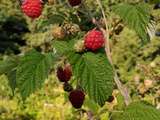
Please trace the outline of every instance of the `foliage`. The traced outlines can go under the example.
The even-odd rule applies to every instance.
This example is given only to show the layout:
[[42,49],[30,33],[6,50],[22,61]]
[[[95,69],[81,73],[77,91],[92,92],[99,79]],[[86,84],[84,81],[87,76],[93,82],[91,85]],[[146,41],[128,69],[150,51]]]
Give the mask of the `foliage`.
[[22,98],[25,99],[32,93],[39,88],[41,88],[43,84],[49,73],[50,68],[53,62],[52,61],[53,58],[51,54],[49,54],[43,55],[33,50],[26,54],[25,56],[21,58],[19,65],[17,66],[16,75],[16,79],[17,87],[19,88]]
[[136,102],[131,104],[127,107],[126,108],[123,113],[118,116],[115,116],[117,117],[112,119],[117,120],[125,120],[127,118],[129,120],[135,119],[136,120],[159,120],[160,118],[160,111],[155,109],[153,106],[145,104],[146,103],[140,102]]
[[143,3],[141,4],[134,5],[128,4],[122,4],[116,5],[112,8],[115,13],[119,15],[130,28],[135,30],[138,35],[139,35],[142,40],[143,45],[144,44],[148,42],[150,38],[149,37],[146,33],[148,25],[149,25],[150,19],[150,15],[149,10],[150,12],[149,6]]

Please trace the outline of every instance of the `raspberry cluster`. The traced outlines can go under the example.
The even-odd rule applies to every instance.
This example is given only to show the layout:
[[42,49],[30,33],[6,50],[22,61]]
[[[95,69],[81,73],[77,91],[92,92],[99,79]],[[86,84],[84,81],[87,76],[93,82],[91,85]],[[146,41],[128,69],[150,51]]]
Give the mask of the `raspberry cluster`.
[[85,95],[83,91],[79,89],[76,89],[74,91],[72,85],[71,85],[68,83],[71,78],[72,74],[71,66],[70,65],[66,65],[63,67],[58,67],[57,70],[57,78],[58,78],[60,82],[64,82],[63,87],[64,91],[69,92],[69,99],[73,107],[77,109],[78,109],[79,107],[80,109],[83,104],[85,97]]
[[[67,64],[66,64],[63,66],[57,67],[56,75],[59,80],[59,81],[63,83],[63,87],[64,91],[69,92],[69,100],[71,103],[73,107],[77,109],[82,107],[85,97],[85,93],[80,89],[73,89],[72,85],[69,82],[72,76],[72,72],[71,65]],[[103,47],[104,45],[104,41],[105,41],[103,33],[99,30],[93,29],[94,30],[90,30],[86,35],[85,34],[84,41],[78,41],[80,42],[75,45],[76,52],[80,52],[84,50],[90,50],[94,52],[95,51]],[[22,3],[21,7],[22,11],[29,17],[33,19],[37,18],[41,15],[43,6],[41,0],[26,0]],[[60,27],[57,27],[57,28],[53,30],[53,34],[54,38],[60,39],[64,39],[65,35],[65,34],[64,30]],[[69,4],[74,7],[75,6],[77,6],[81,4],[82,0],[68,0]]]

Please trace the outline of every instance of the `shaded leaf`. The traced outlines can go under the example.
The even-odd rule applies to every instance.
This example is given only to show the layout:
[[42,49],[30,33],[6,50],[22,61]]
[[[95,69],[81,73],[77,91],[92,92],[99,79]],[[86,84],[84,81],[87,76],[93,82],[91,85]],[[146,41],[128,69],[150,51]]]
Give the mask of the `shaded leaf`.
[[7,58],[6,60],[2,61],[0,61],[0,74],[4,74],[10,72],[13,68],[17,66],[17,64],[16,59],[12,58]]
[[70,41],[61,41],[55,40],[53,43],[53,48],[55,48],[56,52],[62,54],[64,54],[70,51],[73,51],[74,49],[73,50],[74,40]]
[[14,91],[16,87],[16,69],[14,69],[9,72],[7,74],[9,86],[10,86],[13,94],[14,94]]
[[139,4],[135,5],[124,3],[125,4],[120,4],[116,5],[112,8],[115,13],[119,15],[124,22],[132,29],[136,31],[136,32],[139,36],[141,39],[143,44],[144,44],[150,41],[149,37],[147,33],[147,28],[150,22],[150,12],[149,12],[150,10],[148,5],[146,4]]

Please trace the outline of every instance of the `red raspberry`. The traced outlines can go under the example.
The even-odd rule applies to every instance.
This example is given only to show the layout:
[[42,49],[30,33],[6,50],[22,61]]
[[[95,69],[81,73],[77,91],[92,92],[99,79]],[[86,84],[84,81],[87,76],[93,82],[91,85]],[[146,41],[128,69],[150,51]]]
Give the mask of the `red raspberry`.
[[28,16],[34,19],[39,17],[41,15],[42,11],[42,4],[40,0],[25,0],[22,4],[21,8],[24,13]]
[[70,5],[73,6],[75,6],[80,5],[82,0],[68,0]]
[[85,38],[85,48],[89,49],[90,50],[94,51],[102,47],[103,47],[105,39],[104,40],[104,36],[102,32],[98,30],[94,30],[96,29],[89,31],[85,37],[84,40]]
[[69,99],[71,103],[73,106],[73,107],[77,108],[81,108],[81,107],[83,104],[85,97],[85,95],[83,91],[76,89],[78,90],[75,90],[71,91],[69,95]]
[[68,82],[70,79],[72,75],[72,73],[70,65],[66,65],[64,68],[64,70],[62,67],[58,67],[57,70],[57,75],[58,79],[62,82]]

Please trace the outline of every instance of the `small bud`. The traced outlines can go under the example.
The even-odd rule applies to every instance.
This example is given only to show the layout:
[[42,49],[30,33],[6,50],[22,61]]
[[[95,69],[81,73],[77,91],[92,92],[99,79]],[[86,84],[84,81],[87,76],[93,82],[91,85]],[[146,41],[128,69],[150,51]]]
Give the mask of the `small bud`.
[[52,32],[52,36],[57,39],[64,39],[66,35],[66,34],[63,28],[59,26],[54,26]]
[[85,50],[84,41],[80,40],[74,45],[74,49],[77,51],[75,52],[83,52]]

